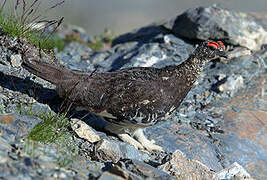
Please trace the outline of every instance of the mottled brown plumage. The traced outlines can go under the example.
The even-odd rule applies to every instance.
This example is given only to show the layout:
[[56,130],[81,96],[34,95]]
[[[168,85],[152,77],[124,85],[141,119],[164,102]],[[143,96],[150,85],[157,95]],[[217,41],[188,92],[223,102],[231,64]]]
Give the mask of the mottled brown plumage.
[[128,131],[133,132],[138,128],[153,125],[165,119],[173,113],[179,106],[190,90],[203,68],[205,63],[212,59],[224,54],[224,45],[220,42],[206,41],[199,45],[186,61],[179,65],[172,67],[170,66],[160,69],[152,67],[137,67],[124,69],[113,72],[99,73],[89,74],[76,71],[72,71],[61,66],[56,66],[43,62],[32,59],[30,54],[25,54],[22,66],[32,73],[56,85],[59,96],[67,99],[78,106],[82,107],[88,111],[104,117],[105,120],[111,123],[109,130],[117,134],[123,134]]

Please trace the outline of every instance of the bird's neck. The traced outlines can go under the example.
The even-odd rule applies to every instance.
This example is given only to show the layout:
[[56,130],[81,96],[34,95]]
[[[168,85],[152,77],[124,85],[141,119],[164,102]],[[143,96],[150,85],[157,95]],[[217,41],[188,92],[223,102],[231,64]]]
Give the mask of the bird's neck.
[[188,58],[188,59],[178,66],[177,66],[176,70],[182,70],[186,75],[190,75],[195,76],[197,77],[202,71],[204,67],[205,61],[205,60],[199,58],[193,55]]
[[175,74],[181,77],[177,78],[178,79],[183,79],[186,81],[188,86],[192,86],[198,77],[201,73],[204,67],[204,62],[206,61],[193,55],[192,55],[188,58],[189,59],[176,67],[175,68]]

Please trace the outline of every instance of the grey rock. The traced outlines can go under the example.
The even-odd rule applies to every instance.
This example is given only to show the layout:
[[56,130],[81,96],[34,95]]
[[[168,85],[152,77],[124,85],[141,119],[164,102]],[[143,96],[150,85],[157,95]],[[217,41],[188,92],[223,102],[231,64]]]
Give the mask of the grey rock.
[[267,32],[267,13],[265,12],[260,13],[262,12],[250,12],[249,15],[251,15],[258,24],[260,24]]
[[161,35],[168,34],[167,31],[162,28],[157,24],[153,24],[134,30],[131,32],[121,35],[112,41],[113,46],[118,44],[122,44],[130,42],[138,42],[138,44],[148,43],[149,42],[153,42],[158,35]]
[[[126,63],[122,66],[119,68],[140,67],[147,67],[151,66],[155,67],[160,68],[170,65],[177,65],[187,59],[189,55],[192,50],[192,46],[188,44],[184,41],[172,35],[165,35],[162,39],[164,41],[164,37],[166,42],[167,43],[161,43],[155,42],[141,45],[138,49],[138,51],[135,50],[131,52],[131,51],[126,53],[129,54],[127,53],[135,54],[128,60],[126,60]],[[170,42],[172,42],[172,46],[170,46]]]
[[[183,124],[175,122],[169,121],[156,126],[147,128],[146,133],[148,137],[153,137],[157,144],[163,147],[165,151],[169,152],[173,152],[178,149],[183,152],[189,159],[198,159],[202,163],[209,167],[211,167],[216,171],[223,169],[222,165],[217,161],[221,161],[218,158],[217,145],[213,143],[213,142],[207,135],[204,130],[193,130],[190,124]],[[203,142],[206,145],[202,145]]]
[[169,158],[167,162],[160,166],[158,168],[169,174],[174,176],[178,179],[210,179],[214,180],[218,179],[213,171],[209,168],[200,162],[196,160],[190,160],[186,158],[185,154],[178,150],[176,150]]
[[115,163],[119,161],[121,157],[120,149],[118,144],[115,142],[109,141],[105,139],[104,139],[100,141],[99,141],[96,146],[95,154],[95,158],[100,161],[107,162],[105,161],[110,161]]
[[238,58],[244,56],[251,56],[252,54],[252,52],[246,48],[240,47],[238,47],[234,49],[233,50],[226,53],[226,59],[229,60],[236,58]]
[[52,113],[50,114],[55,114],[55,112],[51,110],[50,106],[49,105],[36,102],[36,104],[35,102],[32,106],[28,107],[22,107],[20,110],[20,112],[21,114],[26,113],[27,115],[27,111],[31,111],[29,112],[34,115],[43,114]]
[[[116,172],[119,174],[123,174],[123,176],[124,178],[128,176],[129,176],[129,179],[164,179],[168,180],[175,179],[177,179],[165,172],[155,168],[141,161],[136,160],[132,159],[126,159],[118,162],[117,165],[119,168],[117,166],[116,170],[112,169],[111,170],[113,173],[114,171]],[[118,173],[119,170],[120,173]]]
[[243,77],[239,75],[240,76],[234,76],[236,75],[232,76],[231,76],[227,78],[226,82],[223,83],[218,86],[218,90],[222,92],[225,91],[229,91],[231,92],[231,96],[232,96],[234,92],[235,92],[241,88],[244,87],[244,81]]
[[97,179],[100,180],[123,180],[125,179],[121,177],[116,175],[109,172],[105,172]]
[[[173,174],[179,175],[180,172],[174,172],[176,167],[168,168],[170,153],[180,149],[186,156],[186,163],[193,161],[188,159],[198,159],[202,163],[216,171],[224,169],[236,161],[248,171],[251,176],[260,179],[266,178],[266,136],[264,122],[266,108],[264,98],[265,86],[259,85],[258,81],[264,82],[258,78],[266,74],[267,55],[266,49],[263,45],[261,50],[249,55],[249,51],[245,48],[235,48],[230,52],[227,60],[217,60],[208,64],[201,76],[173,117],[166,122],[146,129],[146,134],[149,138],[153,139],[167,151],[165,154],[149,154],[141,153],[129,144],[118,141],[115,137],[96,132],[103,141],[99,141],[96,145],[78,137],[67,139],[68,144],[76,146],[82,158],[73,158],[66,168],[59,168],[57,161],[64,160],[69,161],[68,157],[72,157],[74,152],[66,152],[58,143],[45,145],[34,149],[34,153],[30,157],[21,151],[25,144],[21,138],[40,120],[32,117],[16,115],[15,119],[9,123],[0,123],[1,136],[0,141],[0,157],[4,163],[0,163],[0,176],[6,179],[15,178],[31,179],[35,178],[42,179],[57,177],[58,178],[97,179],[103,174],[104,179],[106,176],[139,179],[149,178],[154,179],[165,179],[172,178],[169,174],[156,168],[162,165]],[[184,40],[161,27],[157,25],[152,25],[121,36],[115,40],[111,49],[101,52],[95,52],[80,43],[70,43],[58,56],[61,63],[72,69],[85,71],[89,74],[97,68],[97,72],[105,72],[133,66],[147,66],[162,67],[179,64],[187,58],[193,48],[194,41]],[[15,111],[19,104],[32,104],[36,112],[52,111],[43,102],[50,102],[51,109],[56,102],[53,95],[39,99],[34,96],[33,87],[38,86],[37,91],[42,93],[52,91],[55,87],[43,80],[37,78],[22,69],[13,68],[8,57],[18,53],[11,50],[17,46],[17,38],[0,37],[0,60],[0,96],[1,112]],[[203,29],[207,28],[207,34],[203,32],[196,38],[214,37],[219,38],[222,31],[222,37],[230,37],[228,43],[245,46],[251,41],[251,48],[255,48],[255,42],[260,32],[252,28],[251,32],[256,34],[255,39],[238,31],[243,28],[255,26],[253,21],[249,24],[237,14],[215,7],[210,7],[207,13],[204,7],[200,19],[202,23],[205,19],[214,26],[208,27],[204,23]],[[226,91],[218,92],[216,88],[223,79],[228,80],[226,76],[243,77],[243,87],[234,88],[231,98]],[[212,29],[222,22],[217,22],[218,17],[212,13],[214,9],[227,14],[221,18],[228,17],[235,22],[228,21],[227,29]],[[264,86],[262,95],[256,96],[245,102],[242,101],[248,97],[247,93],[251,91],[256,95],[258,88]],[[94,121],[95,117],[91,114],[84,122]],[[238,41],[245,37],[247,42],[243,44]],[[242,36],[236,41],[234,32]],[[244,27],[234,23],[244,22]],[[210,15],[203,19],[202,14]],[[252,111],[253,107],[258,108],[256,112]],[[239,107],[240,111],[236,110],[235,106]],[[65,157],[59,152],[65,152]],[[240,17],[240,21],[233,20]],[[223,33],[228,31],[234,34]],[[110,172],[103,173],[104,169]],[[112,164],[117,169],[111,168]],[[239,99],[233,99],[239,95]],[[115,166],[112,162],[118,162]],[[91,161],[93,159],[101,162]],[[33,99],[38,99],[39,103]],[[250,106],[245,106],[246,102]],[[31,153],[31,149],[26,150]],[[148,163],[140,162],[144,160]]]
[[127,159],[125,158],[131,159],[146,160],[150,157],[146,154],[138,151],[134,146],[127,143],[122,142],[118,142],[113,140],[101,139],[96,145],[94,155],[95,156],[94,158],[103,162],[112,161],[110,162],[116,163],[121,159]]
[[[101,72],[112,71],[124,68],[141,66],[144,67],[149,66],[160,67],[164,67],[168,65],[180,64],[183,61],[188,58],[189,53],[192,51],[192,46],[188,43],[170,34],[167,34],[163,29],[158,26],[152,26],[155,28],[149,27],[142,28],[131,33],[121,36],[114,40],[112,48],[107,51],[103,52],[90,52],[86,47],[80,48],[77,42],[75,43],[70,43],[62,52],[57,55],[58,58],[61,59],[60,63],[67,66],[68,68],[78,70],[76,69],[91,73],[90,72],[94,71],[97,67],[97,72]],[[89,55],[87,59],[81,60],[81,54],[79,51],[85,52]]]
[[133,146],[131,144],[122,142],[119,142],[119,146],[121,154],[121,158],[124,159],[136,159],[141,161],[148,160],[150,157],[147,153],[139,151]]
[[10,58],[12,67],[20,67],[22,62],[22,59],[20,54],[15,54],[17,55],[11,55]]
[[236,112],[240,112],[241,108],[240,108],[237,106],[233,105],[232,108],[232,110]]
[[1,151],[0,152],[0,164],[5,164],[8,160],[8,156],[7,152],[3,151],[2,152],[2,147],[1,146],[3,145],[0,144]]
[[[11,150],[11,146],[9,141],[8,143],[8,140],[7,140],[3,137],[0,136],[0,150],[3,152],[7,152]],[[1,135],[1,131],[0,133]]]
[[71,42],[66,46],[62,52],[60,52],[56,55],[57,59],[59,59],[61,64],[64,65],[70,69],[75,70],[81,70],[87,72],[94,69],[93,67],[90,67],[90,63],[87,62],[87,58],[89,61],[89,57],[94,53],[88,46],[80,44],[81,43],[75,42]]
[[[265,100],[263,99],[265,98],[261,99],[260,99],[255,102],[255,106],[259,108],[259,110],[263,110],[263,111],[267,109],[267,101]],[[263,97],[265,97],[267,93],[266,91],[265,93],[263,89]],[[265,88],[265,92],[267,89],[267,88]]]
[[88,170],[89,174],[89,179],[92,178],[96,178],[100,176],[103,172],[103,169],[104,171],[106,165],[103,163],[95,161],[86,161],[86,163],[82,166],[80,164],[80,162],[77,162],[77,167],[80,166],[82,167],[79,168],[84,171],[85,169]]
[[243,13],[239,13],[227,10],[219,7],[215,5],[206,8],[202,7],[188,10],[182,14],[172,19],[164,24],[164,26],[172,31],[177,35],[191,39],[198,39],[202,40],[213,39],[225,39],[229,43],[246,47],[252,50],[259,50],[262,44],[266,44],[267,38],[267,32],[258,24],[250,18],[247,14]]
[[247,171],[240,165],[236,162],[234,162],[231,166],[220,171],[216,173],[216,176],[221,180],[232,180],[230,179],[235,178],[244,179],[253,180]]
[[10,114],[3,117],[3,121],[1,121],[5,123],[0,123],[0,130],[2,131],[1,134],[5,136],[9,136],[14,135],[17,137],[20,137],[28,134],[32,128],[40,122],[42,121],[40,119],[35,117],[31,117],[20,115],[14,114]]

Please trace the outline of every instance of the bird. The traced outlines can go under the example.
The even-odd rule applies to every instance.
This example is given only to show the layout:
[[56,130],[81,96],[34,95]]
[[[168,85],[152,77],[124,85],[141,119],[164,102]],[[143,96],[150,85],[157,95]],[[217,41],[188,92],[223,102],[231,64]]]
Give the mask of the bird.
[[188,59],[176,66],[167,66],[163,68],[147,67],[132,67],[109,72],[101,72],[87,73],[75,70],[71,70],[61,65],[56,65],[38,60],[30,51],[23,52],[23,60],[22,67],[26,69],[31,73],[51,83],[56,85],[56,90],[59,96],[65,99],[79,107],[104,119],[109,124],[104,128],[110,132],[117,135],[122,141],[130,143],[139,150],[155,151],[163,151],[162,147],[156,144],[154,140],[147,139],[143,131],[144,128],[154,125],[165,120],[175,112],[194,84],[203,69],[205,64],[213,59],[224,56],[225,52],[225,47],[222,41],[218,41],[206,40],[196,47],[194,51],[189,55]]

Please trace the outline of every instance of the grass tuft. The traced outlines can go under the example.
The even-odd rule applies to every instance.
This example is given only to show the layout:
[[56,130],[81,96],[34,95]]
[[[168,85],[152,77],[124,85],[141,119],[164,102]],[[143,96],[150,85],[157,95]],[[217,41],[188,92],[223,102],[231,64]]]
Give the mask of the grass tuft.
[[72,131],[70,131],[71,126],[69,120],[66,116],[66,114],[56,114],[49,111],[47,112],[34,112],[32,106],[26,106],[20,105],[17,109],[19,113],[24,115],[35,116],[43,120],[33,128],[29,133],[27,137],[27,140],[24,147],[24,151],[32,158],[36,158],[35,156],[39,154],[40,150],[43,151],[42,148],[40,149],[39,143],[51,146],[52,147],[57,147],[56,150],[57,152],[54,161],[59,167],[66,167],[73,163],[78,156],[78,152],[77,147],[72,143],[72,138],[74,135]]
[[[41,48],[46,50],[50,50],[56,47],[59,51],[63,49],[64,41],[57,37],[54,33],[61,24],[63,20],[63,18],[56,20],[48,20],[44,18],[40,13],[39,7],[42,1],[38,0],[31,1],[19,0],[15,0],[14,11],[8,11],[9,13],[5,13],[4,8],[6,4],[6,0],[5,0],[0,7],[0,26],[2,33],[10,35],[14,37],[25,38],[31,43]],[[65,2],[63,1],[57,3],[44,11],[46,12],[49,10],[53,9],[63,4]]]
[[70,126],[68,118],[63,114],[57,114],[47,113],[43,114],[39,114],[36,116],[43,120],[43,121],[34,127],[28,135],[28,139],[35,141],[46,143],[54,143],[61,137],[65,134],[69,133],[69,130]]
[[69,120],[64,113],[60,114],[57,114],[51,111],[46,111],[39,110],[41,111],[35,111],[33,107],[28,105],[28,106],[21,104],[20,103],[17,107],[17,112],[20,114],[29,116],[33,116],[37,117],[43,120],[33,128],[28,135],[28,139],[31,140],[36,141],[47,144],[48,143],[54,143],[63,136],[66,137],[66,134],[69,134],[69,138],[72,135],[70,131],[69,131],[71,127],[70,124]]

